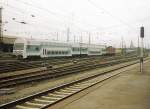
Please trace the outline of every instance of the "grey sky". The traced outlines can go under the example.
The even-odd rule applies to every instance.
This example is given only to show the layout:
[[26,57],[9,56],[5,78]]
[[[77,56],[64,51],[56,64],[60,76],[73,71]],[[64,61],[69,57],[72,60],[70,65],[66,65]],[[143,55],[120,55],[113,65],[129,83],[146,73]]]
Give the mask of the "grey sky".
[[[56,39],[56,32],[58,32],[59,40],[66,41],[66,31],[67,27],[70,27],[70,41],[74,41],[74,36],[76,36],[75,40],[78,41],[80,40],[81,32],[83,37],[83,42],[88,42],[88,32],[92,33],[91,34],[93,44],[94,43],[98,43],[119,46],[121,41],[121,37],[123,37],[127,45],[129,45],[131,40],[133,40],[134,44],[137,44],[137,38],[139,34],[139,26],[145,26],[146,36],[146,43],[148,43],[150,38],[149,39],[150,31],[149,33],[150,23],[150,0],[1,0],[0,5],[3,6],[3,16],[4,22],[8,20],[8,23],[4,23],[4,27],[7,31],[3,33],[5,34],[16,35],[22,37],[43,38],[48,38],[52,40]],[[17,23],[23,21],[27,23],[26,25],[19,23]],[[11,19],[15,17],[15,20]]]

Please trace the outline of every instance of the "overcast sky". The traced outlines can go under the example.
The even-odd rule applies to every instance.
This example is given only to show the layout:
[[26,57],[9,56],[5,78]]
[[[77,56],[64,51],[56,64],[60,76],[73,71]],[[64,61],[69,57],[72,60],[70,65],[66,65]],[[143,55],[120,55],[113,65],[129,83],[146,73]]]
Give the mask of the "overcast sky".
[[[137,41],[139,34],[139,30],[140,26],[145,26],[145,42],[147,45],[150,40],[150,0],[0,0],[0,4],[3,8],[3,26],[4,34],[15,35],[15,36],[33,38],[41,38],[45,39],[66,41],[67,37],[66,32],[67,34],[67,28],[70,28],[70,41],[80,41],[82,35],[82,41],[87,43],[89,39],[89,32],[90,34],[92,43],[104,44],[111,45],[119,47],[121,42],[122,37],[127,46],[129,46],[132,39],[134,45],[137,45]],[[27,24],[19,23],[21,22],[25,22]],[[58,34],[58,39],[57,37]]]

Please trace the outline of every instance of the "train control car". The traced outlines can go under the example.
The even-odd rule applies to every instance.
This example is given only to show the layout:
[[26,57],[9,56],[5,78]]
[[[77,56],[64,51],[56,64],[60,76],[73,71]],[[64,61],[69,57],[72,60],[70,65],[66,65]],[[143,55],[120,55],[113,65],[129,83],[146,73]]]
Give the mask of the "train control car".
[[47,40],[37,40],[33,39],[17,38],[14,43],[13,54],[20,58],[38,57],[42,58],[49,57],[62,57],[73,56],[84,55],[88,56],[97,55],[102,55],[106,53],[105,47],[106,46],[90,44],[78,43],[72,43],[58,42],[54,42]]
[[42,57],[40,58],[47,57],[52,57],[67,56],[72,56],[71,51],[70,45],[66,43],[52,42],[44,40],[42,41],[31,39],[27,39],[20,38],[16,39],[16,40],[14,44],[13,54],[20,58],[38,57]]
[[14,42],[13,50],[13,54],[18,57],[21,58],[27,58],[27,55],[25,50],[26,50],[27,41],[25,39],[21,38],[17,38]]

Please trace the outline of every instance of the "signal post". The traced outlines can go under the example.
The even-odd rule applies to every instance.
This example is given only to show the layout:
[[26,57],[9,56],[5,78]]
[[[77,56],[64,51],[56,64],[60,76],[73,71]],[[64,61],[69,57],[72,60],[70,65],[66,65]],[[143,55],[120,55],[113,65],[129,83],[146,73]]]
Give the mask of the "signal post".
[[144,29],[143,25],[140,29],[140,34],[141,40],[141,44],[140,57],[140,72],[143,72],[143,53],[144,55],[143,50],[143,43],[144,33]]

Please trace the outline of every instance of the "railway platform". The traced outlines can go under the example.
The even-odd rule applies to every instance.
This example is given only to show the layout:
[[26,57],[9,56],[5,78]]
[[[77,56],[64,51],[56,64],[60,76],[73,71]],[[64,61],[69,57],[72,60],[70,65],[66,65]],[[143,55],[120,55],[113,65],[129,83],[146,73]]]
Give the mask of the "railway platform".
[[112,78],[111,80],[107,80],[107,81],[96,85],[96,86],[90,88],[85,91],[81,92],[70,97],[66,100],[62,101],[56,105],[53,106],[48,109],[150,109],[150,61],[149,61],[145,63],[144,64],[144,71],[142,74],[139,70],[139,66],[137,66],[133,68],[122,73],[116,77]]

